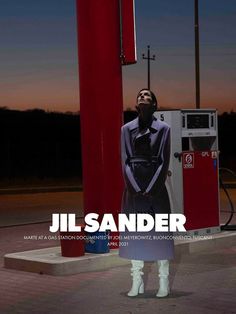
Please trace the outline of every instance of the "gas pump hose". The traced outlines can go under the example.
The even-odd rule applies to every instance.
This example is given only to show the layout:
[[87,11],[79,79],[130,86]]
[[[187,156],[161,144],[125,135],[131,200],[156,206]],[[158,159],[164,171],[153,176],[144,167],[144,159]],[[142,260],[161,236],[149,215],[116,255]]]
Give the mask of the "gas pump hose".
[[[231,219],[232,221],[233,216],[235,213],[235,211],[232,199],[231,199],[229,194],[224,183],[222,179],[221,174],[219,176],[220,188],[221,186],[224,191],[226,195],[230,205],[231,210],[229,219],[227,221],[225,224],[221,226],[221,230],[224,231],[236,231],[236,225],[230,225]],[[220,173],[223,172],[226,172],[232,175],[232,176],[236,178],[236,174],[231,170],[227,168],[219,168]]]

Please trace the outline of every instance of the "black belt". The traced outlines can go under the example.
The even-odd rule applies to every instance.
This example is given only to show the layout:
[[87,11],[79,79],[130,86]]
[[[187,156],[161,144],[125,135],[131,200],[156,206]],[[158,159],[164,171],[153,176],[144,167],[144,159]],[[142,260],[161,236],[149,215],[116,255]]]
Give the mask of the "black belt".
[[129,163],[137,163],[141,162],[150,163],[154,163],[158,162],[158,157],[156,156],[131,156],[133,157],[129,157],[128,160]]

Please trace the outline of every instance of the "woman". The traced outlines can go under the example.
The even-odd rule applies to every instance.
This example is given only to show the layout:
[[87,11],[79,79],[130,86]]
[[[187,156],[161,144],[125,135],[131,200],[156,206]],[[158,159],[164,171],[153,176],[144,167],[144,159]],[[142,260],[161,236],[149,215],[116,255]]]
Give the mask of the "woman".
[[[122,203],[122,212],[126,214],[135,213],[147,213],[153,215],[161,213],[170,213],[170,204],[165,184],[169,164],[170,152],[170,129],[167,124],[155,118],[153,114],[157,109],[157,101],[153,92],[147,89],[142,89],[138,94],[136,108],[139,114],[137,118],[123,126],[121,130],[121,147],[123,174],[125,182],[125,188]],[[121,234],[121,239],[126,240],[126,245],[120,245],[120,257],[131,259],[132,266],[131,271],[131,276],[133,276],[133,285],[127,296],[135,296],[140,293],[144,293],[143,274],[142,269],[144,265],[144,261],[157,261],[157,265],[159,270],[159,289],[156,295],[158,297],[166,297],[169,293],[169,259],[172,259],[174,255],[174,245],[173,240],[165,237],[171,234],[152,231],[148,232],[137,232],[133,233],[127,231]]]

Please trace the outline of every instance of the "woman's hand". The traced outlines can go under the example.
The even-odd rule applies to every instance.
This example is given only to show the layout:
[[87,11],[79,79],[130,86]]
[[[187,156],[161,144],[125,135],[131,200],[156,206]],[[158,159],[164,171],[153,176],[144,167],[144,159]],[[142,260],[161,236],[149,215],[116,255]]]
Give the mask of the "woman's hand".
[[151,195],[145,191],[140,191],[136,194],[139,195],[140,195],[148,197]]

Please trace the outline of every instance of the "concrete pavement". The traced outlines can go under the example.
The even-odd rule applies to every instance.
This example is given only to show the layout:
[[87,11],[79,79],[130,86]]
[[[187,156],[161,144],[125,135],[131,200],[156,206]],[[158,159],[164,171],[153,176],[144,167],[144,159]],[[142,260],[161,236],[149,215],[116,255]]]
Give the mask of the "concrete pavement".
[[145,263],[144,276],[146,289],[145,294],[131,299],[125,295],[131,286],[130,266],[121,266],[102,271],[95,271],[66,276],[54,276],[11,270],[3,268],[3,255],[7,253],[59,245],[57,241],[51,240],[40,241],[24,240],[24,236],[28,234],[44,234],[48,228],[48,223],[0,229],[0,252],[1,256],[0,265],[0,313],[6,314],[21,313],[29,314],[33,313],[44,314],[64,313],[75,314],[134,314],[138,313],[147,314],[157,313],[198,314],[225,314],[236,313],[236,247],[201,253],[196,253],[189,255],[177,255],[175,259],[171,264],[171,293],[169,297],[162,299],[157,299],[155,295],[157,288],[157,275],[155,263]]
[[[177,255],[175,259],[171,264],[171,287],[172,291],[169,297],[162,299],[157,299],[155,295],[157,288],[157,275],[154,263],[145,263],[145,278],[146,291],[144,295],[133,298],[125,296],[131,285],[130,266],[121,266],[101,271],[93,271],[67,276],[52,276],[13,270],[3,268],[3,256],[8,253],[58,246],[59,240],[42,240],[38,241],[26,240],[24,236],[48,234],[49,223],[41,223],[10,227],[0,228],[0,314],[7,314],[21,313],[28,314],[34,313],[43,314],[65,313],[72,314],[76,313],[83,314],[139,314],[165,313],[190,314],[227,314],[236,313],[236,247],[224,248],[209,252],[196,253],[189,255]],[[0,201],[1,225],[26,223],[49,220],[56,207],[64,211],[82,213],[82,195],[77,192],[59,193],[51,193],[12,195],[0,195]],[[221,190],[221,223],[225,222],[230,214],[224,212],[229,210],[229,206],[224,195]],[[236,190],[230,190],[235,205],[236,202]]]

